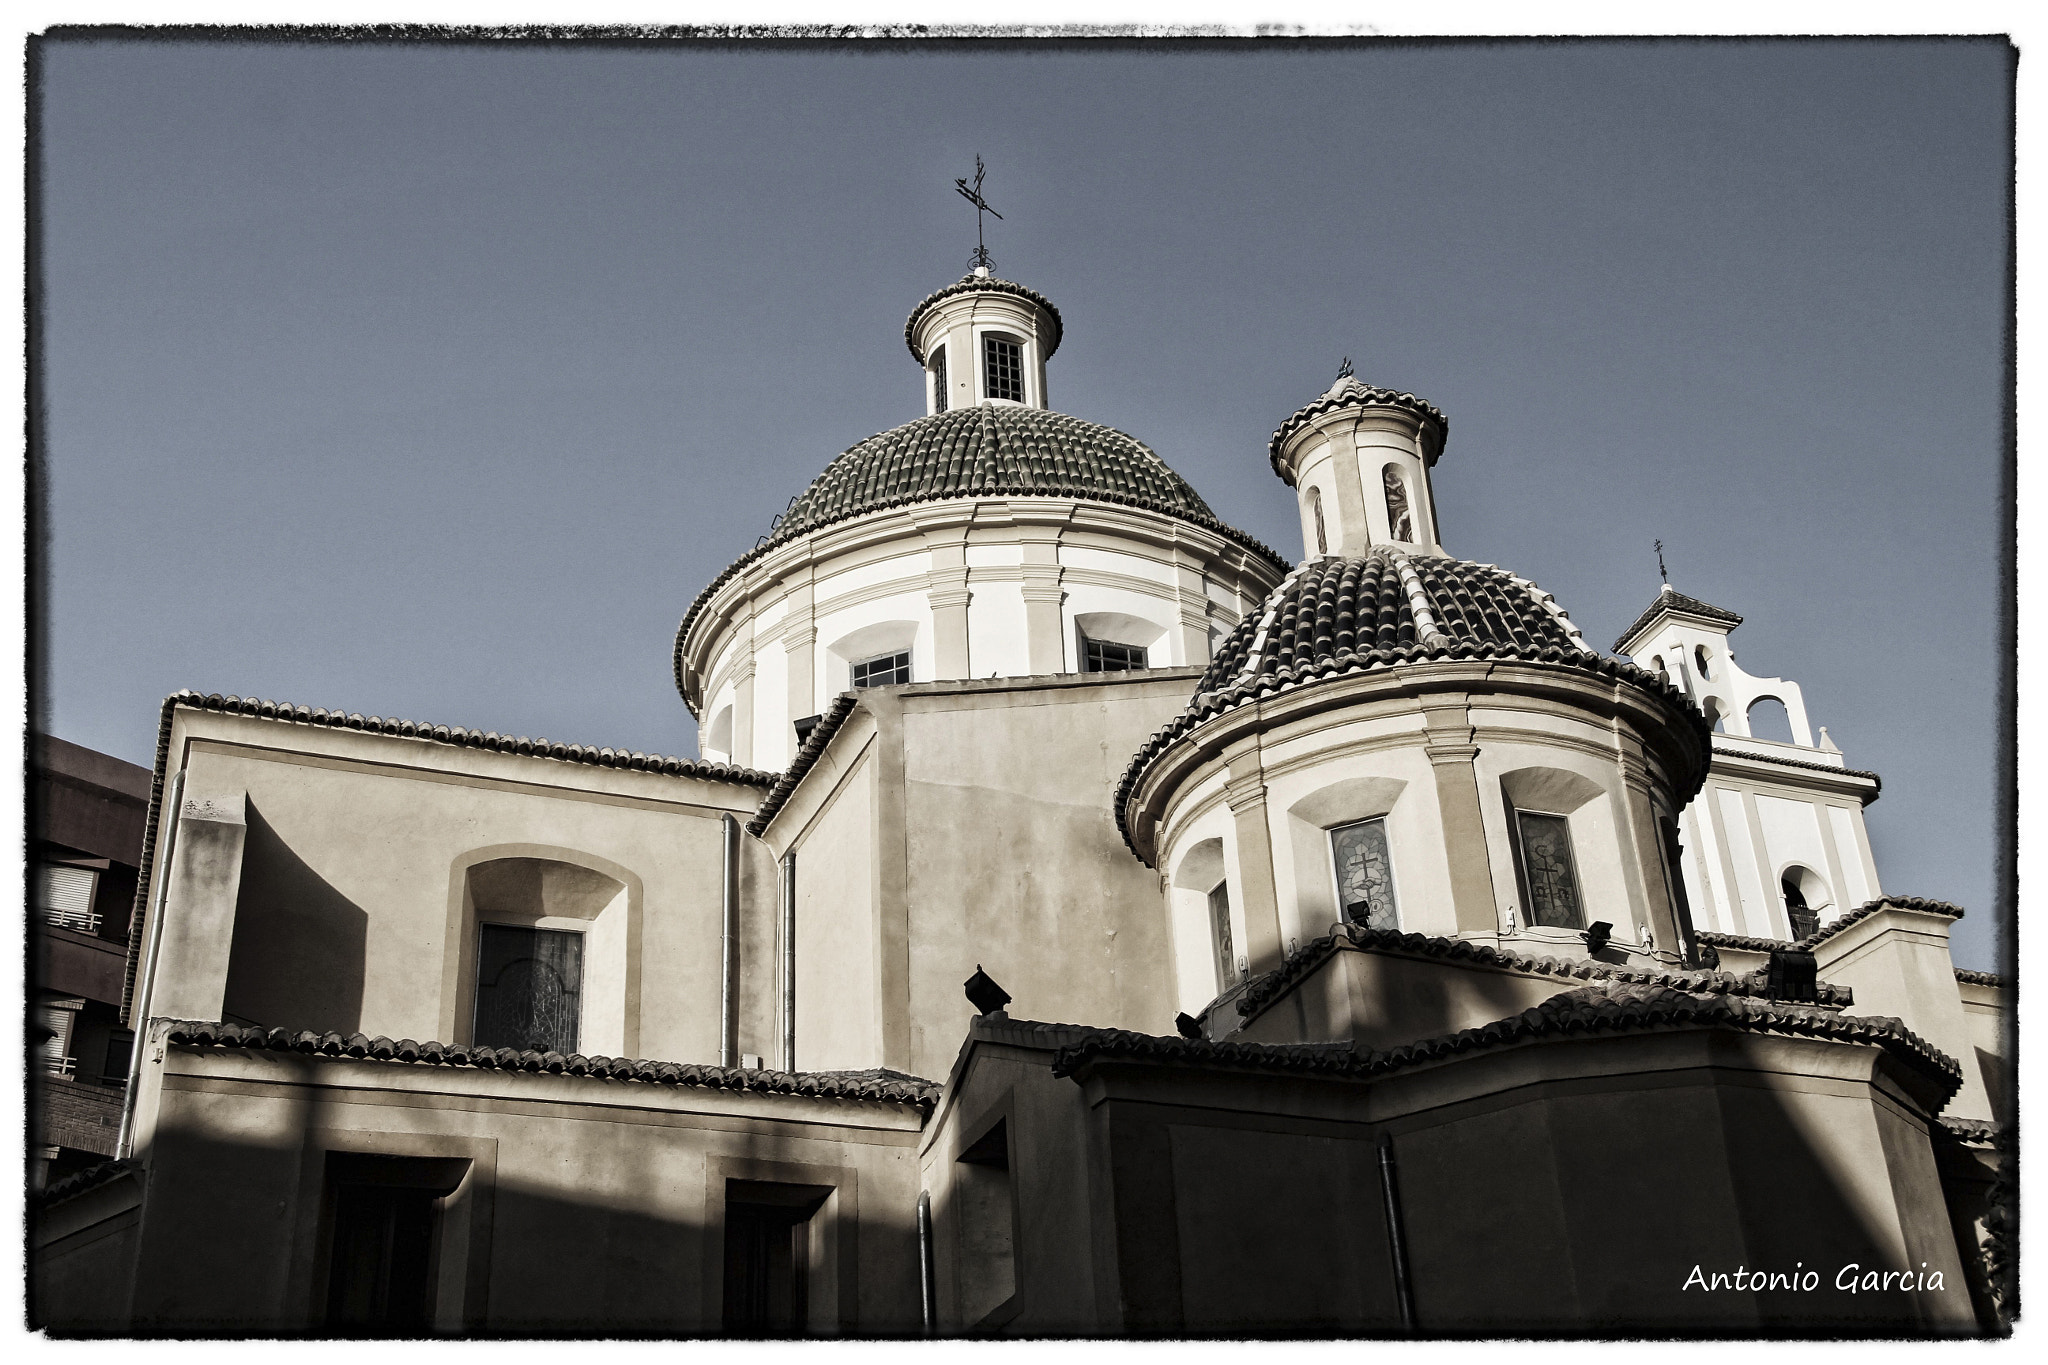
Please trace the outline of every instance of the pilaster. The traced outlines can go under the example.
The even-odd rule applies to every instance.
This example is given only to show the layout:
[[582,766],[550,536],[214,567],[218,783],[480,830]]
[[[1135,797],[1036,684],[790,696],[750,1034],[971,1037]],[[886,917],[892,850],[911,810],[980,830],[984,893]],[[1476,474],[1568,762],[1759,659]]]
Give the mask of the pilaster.
[[1425,726],[1425,753],[1433,767],[1452,893],[1454,920],[1459,934],[1498,935],[1501,921],[1491,878],[1491,866],[1474,760],[1478,754],[1465,693],[1445,693],[1426,698],[1423,703]]
[[1273,850],[1259,740],[1253,735],[1224,752],[1228,778],[1223,795],[1234,819],[1236,854],[1245,931],[1245,953],[1249,971],[1255,974],[1278,967],[1282,958],[1282,939],[1277,900]]

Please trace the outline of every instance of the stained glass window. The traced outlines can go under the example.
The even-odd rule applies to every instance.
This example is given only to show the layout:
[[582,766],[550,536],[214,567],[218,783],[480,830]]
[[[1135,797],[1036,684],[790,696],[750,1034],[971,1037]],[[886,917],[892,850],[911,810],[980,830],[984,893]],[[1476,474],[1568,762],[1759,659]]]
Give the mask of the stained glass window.
[[1402,542],[1414,542],[1413,524],[1405,484],[1396,466],[1389,464],[1382,470],[1391,539]]
[[1384,817],[1332,829],[1330,835],[1340,902],[1348,921],[1375,929],[1398,929],[1398,918]]
[[1310,502],[1313,515],[1318,555],[1328,554],[1327,541],[1320,489],[1313,486],[1310,490]]
[[943,412],[948,410],[947,365],[946,348],[942,346],[935,350],[933,360],[933,376],[935,399],[935,412]]
[[984,338],[986,394],[989,398],[1022,402],[1024,398],[1020,343],[991,336]]
[[854,689],[911,682],[910,655],[908,650],[853,663],[851,681]]
[[474,1041],[477,1046],[504,1047],[571,1054],[576,1051],[579,1035],[583,936],[579,933],[483,923],[480,927]]
[[1091,672],[1141,670],[1147,668],[1147,651],[1142,647],[1092,639],[1082,635],[1082,672]]
[[1529,922],[1534,925],[1578,929],[1585,928],[1568,821],[1562,816],[1516,811],[1529,910]]
[[1218,973],[1219,989],[1228,989],[1236,981],[1235,960],[1232,938],[1227,882],[1220,882],[1210,892],[1208,898],[1214,938]]

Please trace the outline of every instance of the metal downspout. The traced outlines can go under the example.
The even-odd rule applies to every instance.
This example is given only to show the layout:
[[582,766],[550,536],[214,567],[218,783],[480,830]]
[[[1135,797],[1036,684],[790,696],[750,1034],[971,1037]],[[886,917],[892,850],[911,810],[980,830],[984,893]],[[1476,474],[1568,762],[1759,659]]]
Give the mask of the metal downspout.
[[795,1069],[795,1046],[796,994],[794,977],[796,958],[794,935],[796,914],[796,856],[793,850],[784,856],[782,867],[783,923],[782,928],[783,972],[783,1071],[793,1073]]
[[739,904],[739,824],[733,814],[727,811],[722,817],[723,853],[722,909],[723,915],[721,977],[720,1065],[729,1068],[737,1065],[734,1031],[734,1015]]
[[116,1159],[130,1156],[141,1061],[148,1038],[149,1007],[162,937],[162,921],[170,883],[186,772],[182,767],[173,777],[169,798],[159,806],[159,823],[167,810],[171,819],[164,835],[154,908],[149,917],[149,944],[130,1017],[131,1053],[120,1128],[117,1136]]
[[936,1336],[936,1302],[930,1191],[920,1191],[917,1206],[917,1225],[920,1260],[924,1334],[928,1336]]
[[1406,1253],[1405,1236],[1397,1190],[1395,1162],[1391,1134],[1382,1133],[1378,1146],[1379,1168],[1397,1299],[1403,1330],[1415,1331],[1415,1315]]

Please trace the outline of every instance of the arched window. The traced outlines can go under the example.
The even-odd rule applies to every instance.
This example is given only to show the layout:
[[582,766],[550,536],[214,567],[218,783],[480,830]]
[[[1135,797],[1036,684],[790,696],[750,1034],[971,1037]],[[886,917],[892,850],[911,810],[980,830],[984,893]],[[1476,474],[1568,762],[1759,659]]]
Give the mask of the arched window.
[[1670,676],[1664,660],[1660,654],[1652,658],[1652,669],[1669,684]]
[[1340,903],[1345,919],[1368,928],[1394,930],[1399,927],[1385,818],[1374,818],[1330,830],[1330,840]]
[[932,373],[934,388],[934,412],[945,412],[949,405],[946,349],[942,344],[933,351]]
[[1320,488],[1312,486],[1309,491],[1309,498],[1314,524],[1316,551],[1318,555],[1326,555],[1328,551],[1322,500]]
[[1787,711],[1781,700],[1773,697],[1761,697],[1750,704],[1747,714],[1751,738],[1790,744],[1795,743]]
[[1383,479],[1390,537],[1394,541],[1411,542],[1415,540],[1411,511],[1405,483],[1398,467],[1390,463],[1383,468]]
[[1237,979],[1231,930],[1230,909],[1227,881],[1219,881],[1207,894],[1218,975],[1219,991],[1230,989]]
[[1795,864],[1787,867],[1781,877],[1781,891],[1787,914],[1790,936],[1795,941],[1803,939],[1818,931],[1822,915],[1832,904],[1832,896],[1825,880],[1810,868]]
[[1704,646],[1695,646],[1695,659],[1700,677],[1704,680],[1711,679],[1711,673],[1708,662],[1708,653]]
[[1701,701],[1701,709],[1715,733],[1725,733],[1725,717],[1722,712],[1718,700],[1710,697]]

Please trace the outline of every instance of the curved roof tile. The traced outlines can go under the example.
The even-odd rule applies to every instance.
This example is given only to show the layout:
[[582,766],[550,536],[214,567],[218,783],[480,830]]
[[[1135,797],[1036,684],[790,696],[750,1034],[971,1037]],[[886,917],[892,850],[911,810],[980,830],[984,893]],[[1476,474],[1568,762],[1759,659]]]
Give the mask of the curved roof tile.
[[797,1073],[511,1049],[465,1046],[353,1034],[240,1026],[206,1021],[169,1021],[166,1042],[185,1047],[257,1050],[317,1055],[331,1058],[451,1066],[524,1073],[539,1073],[750,1092],[910,1104],[929,1114],[941,1087],[920,1078],[885,1071]]
[[1668,680],[1592,650],[1548,592],[1495,566],[1381,547],[1360,558],[1320,557],[1297,566],[1256,612],[1248,613],[1219,646],[1187,709],[1154,734],[1131,760],[1116,793],[1114,815],[1129,844],[1125,805],[1144,773],[1175,739],[1204,720],[1252,701],[1343,675],[1399,665],[1444,660],[1498,660],[1549,664],[1606,675],[1647,690],[1683,712],[1693,723],[1699,740],[1703,773],[1712,730],[1702,714]]
[[1269,458],[1276,474],[1291,483],[1281,461],[1282,447],[1294,433],[1325,414],[1347,408],[1392,407],[1410,412],[1437,426],[1436,444],[1425,449],[1428,464],[1434,465],[1447,437],[1448,418],[1438,408],[1413,394],[1369,385],[1351,376],[1343,376],[1332,388],[1292,414],[1276,430],[1269,443]]

